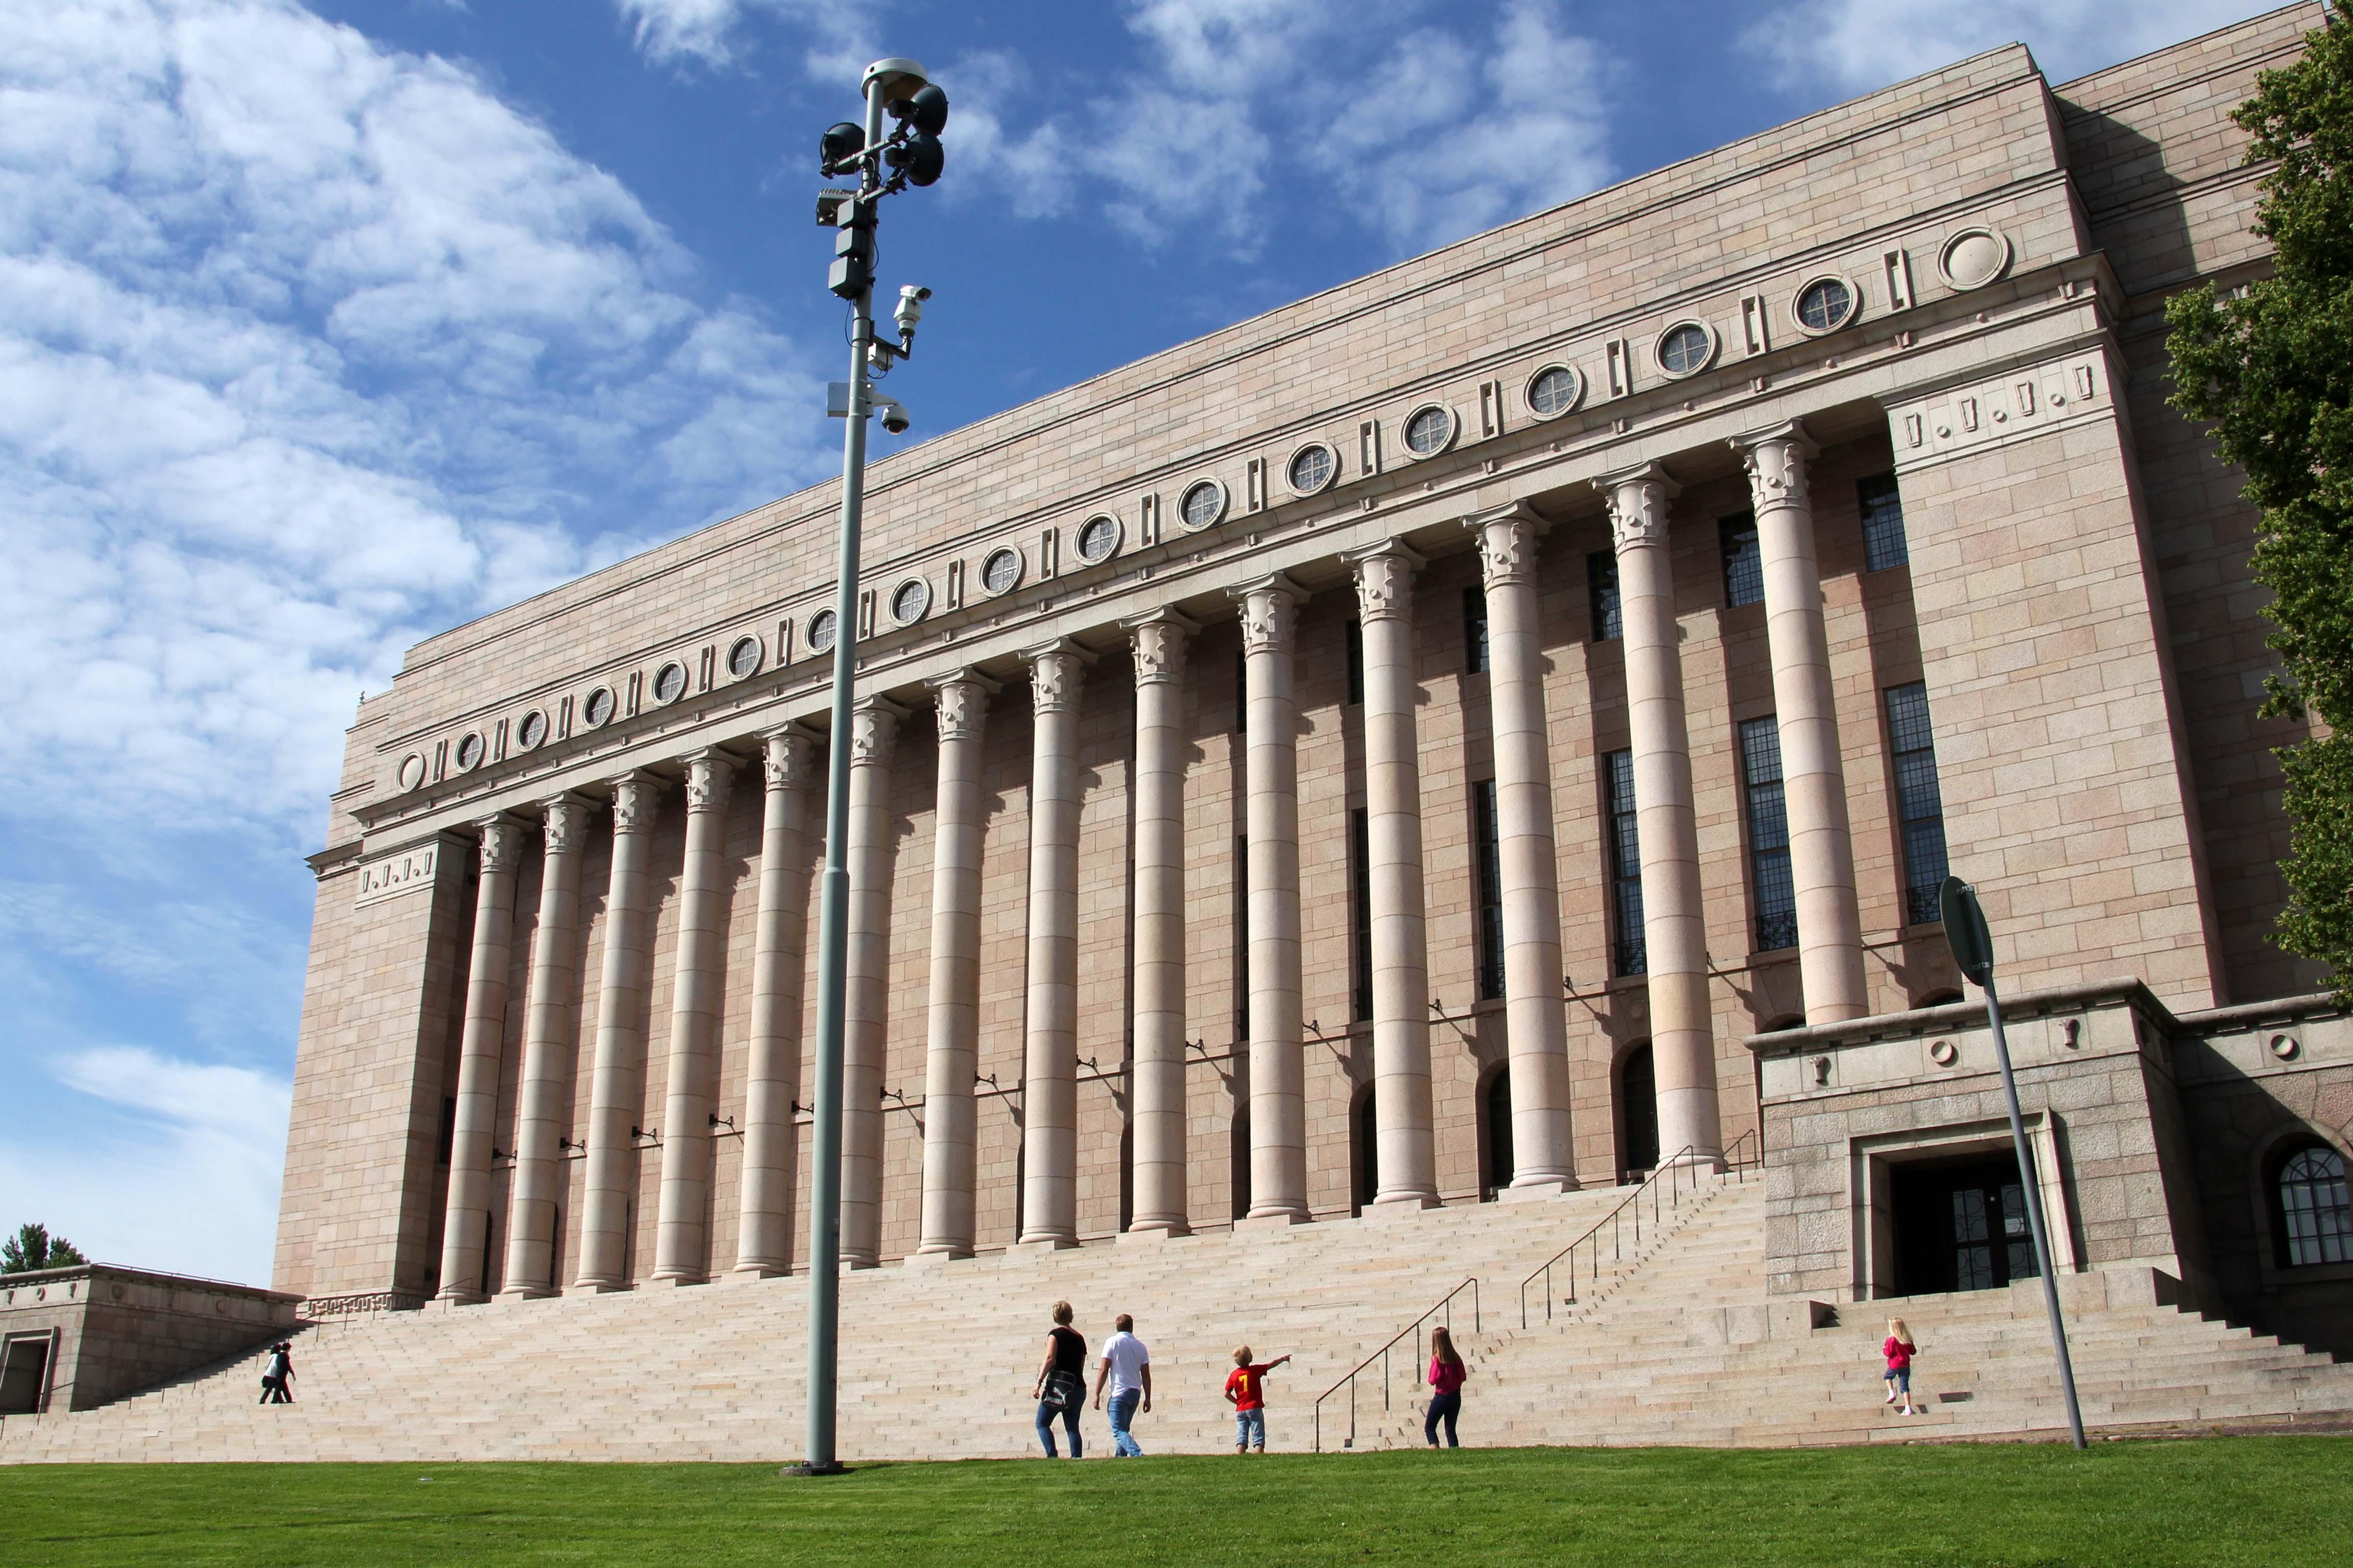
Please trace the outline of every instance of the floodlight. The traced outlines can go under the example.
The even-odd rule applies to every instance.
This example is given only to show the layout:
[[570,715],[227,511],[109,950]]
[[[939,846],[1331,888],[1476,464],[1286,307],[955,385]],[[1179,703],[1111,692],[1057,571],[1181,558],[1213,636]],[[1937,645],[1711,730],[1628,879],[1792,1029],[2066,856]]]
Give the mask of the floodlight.
[[948,111],[948,100],[944,90],[936,83],[926,83],[907,99],[890,106],[894,116],[909,121],[916,132],[923,135],[936,137],[944,132]]
[[864,150],[865,139],[863,128],[854,122],[841,121],[828,127],[820,136],[821,174],[835,174],[838,165]]

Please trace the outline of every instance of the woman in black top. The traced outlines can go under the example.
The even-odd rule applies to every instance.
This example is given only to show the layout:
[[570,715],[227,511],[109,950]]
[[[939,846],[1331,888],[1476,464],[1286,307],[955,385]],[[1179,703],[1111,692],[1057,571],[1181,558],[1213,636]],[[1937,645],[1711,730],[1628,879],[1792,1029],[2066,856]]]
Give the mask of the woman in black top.
[[1081,1458],[1080,1412],[1085,1399],[1084,1370],[1087,1349],[1084,1337],[1070,1327],[1074,1313],[1069,1301],[1058,1301],[1052,1310],[1055,1326],[1050,1332],[1046,1352],[1039,1371],[1035,1396],[1039,1401],[1035,1425],[1048,1458],[1060,1458],[1050,1423],[1059,1415],[1068,1435],[1071,1458]]

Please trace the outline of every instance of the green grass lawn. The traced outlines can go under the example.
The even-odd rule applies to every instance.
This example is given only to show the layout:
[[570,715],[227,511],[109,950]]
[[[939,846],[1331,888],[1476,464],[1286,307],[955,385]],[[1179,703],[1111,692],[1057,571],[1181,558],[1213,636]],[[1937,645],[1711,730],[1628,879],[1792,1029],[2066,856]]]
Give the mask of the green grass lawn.
[[1706,1565],[1990,1564],[2286,1564],[2342,1561],[2353,1497],[2353,1440],[2317,1436],[2096,1444],[2084,1456],[2060,1447],[1957,1446],[1786,1451],[1503,1449],[1253,1458],[1152,1458],[1141,1462],[879,1464],[824,1480],[780,1479],[774,1466],[400,1465],[58,1467],[0,1468],[0,1560],[11,1564],[279,1564],[734,1563],[1250,1564],[1374,1563]]

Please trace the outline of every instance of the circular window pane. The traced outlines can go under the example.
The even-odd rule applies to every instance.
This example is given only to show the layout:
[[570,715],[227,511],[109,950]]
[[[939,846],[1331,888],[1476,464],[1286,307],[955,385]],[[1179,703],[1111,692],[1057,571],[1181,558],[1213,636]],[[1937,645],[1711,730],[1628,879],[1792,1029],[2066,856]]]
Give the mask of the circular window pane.
[[484,742],[480,732],[468,732],[459,742],[456,754],[457,766],[462,771],[470,771],[479,765],[484,754]]
[[1120,544],[1122,530],[1116,520],[1109,516],[1098,516],[1088,521],[1080,529],[1076,542],[1077,554],[1087,563],[1098,563],[1111,557]]
[[1432,405],[1417,411],[1408,420],[1404,434],[1408,449],[1418,456],[1428,456],[1442,450],[1452,438],[1454,420],[1451,411],[1440,406]]
[[1569,411],[1578,402],[1582,388],[1577,372],[1566,366],[1551,366],[1540,372],[1530,385],[1529,401],[1532,410],[1540,417],[1551,417]]
[[1289,482],[1293,489],[1302,493],[1311,493],[1321,490],[1333,479],[1336,468],[1336,458],[1330,447],[1320,445],[1311,445],[1301,449],[1292,458],[1288,472]]
[[1661,366],[1672,374],[1687,374],[1704,368],[1711,355],[1712,342],[1709,333],[1698,324],[1686,322],[1674,328],[1661,341],[1658,355]]
[[600,687],[591,691],[585,703],[583,710],[586,722],[590,728],[600,727],[608,721],[613,715],[615,705],[615,695],[609,688]]
[[990,595],[1000,595],[1012,590],[1021,581],[1025,563],[1019,552],[1010,547],[1001,547],[989,554],[984,562],[981,572],[982,586]]
[[542,710],[533,710],[525,714],[518,726],[517,736],[520,746],[526,750],[534,749],[543,742],[547,731],[547,718]]
[[1223,516],[1226,507],[1226,494],[1221,485],[1213,480],[1200,480],[1184,491],[1179,507],[1180,518],[1186,527],[1197,531],[1215,524]]
[[895,621],[902,626],[910,625],[922,618],[929,607],[931,592],[927,582],[921,578],[911,578],[904,581],[893,591],[891,601],[891,612]]
[[664,665],[658,671],[653,683],[653,694],[657,701],[665,704],[673,702],[684,694],[687,687],[687,672],[681,664],[672,662]]
[[837,616],[835,610],[828,609],[819,611],[810,616],[807,623],[807,636],[809,647],[814,651],[821,653],[831,648],[835,641]]
[[398,769],[397,777],[400,787],[405,791],[413,791],[420,787],[425,780],[427,770],[426,758],[420,753],[410,753],[402,760]]
[[760,640],[756,637],[747,636],[738,639],[731,647],[728,657],[728,669],[733,676],[739,679],[747,678],[756,672],[761,665],[764,650]]
[[1829,331],[1844,324],[1853,309],[1853,296],[1846,284],[1837,279],[1821,279],[1811,283],[1802,291],[1798,303],[1798,317],[1803,325],[1813,331]]

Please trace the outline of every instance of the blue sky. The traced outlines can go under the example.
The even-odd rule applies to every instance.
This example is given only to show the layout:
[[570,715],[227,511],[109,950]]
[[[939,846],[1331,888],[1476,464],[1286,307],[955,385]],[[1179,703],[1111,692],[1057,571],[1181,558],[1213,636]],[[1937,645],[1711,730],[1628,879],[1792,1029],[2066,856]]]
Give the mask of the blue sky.
[[841,310],[821,288],[830,241],[811,221],[816,132],[855,111],[859,67],[887,53],[918,58],[951,92],[947,177],[887,209],[882,275],[935,289],[917,360],[893,380],[922,438],[1419,252],[2014,37],[2059,81],[2266,7],[2226,0],[1662,0],[1639,6],[1542,0],[1122,0],[1090,5],[775,0],[0,0],[0,1226],[38,1217],[106,1260],[245,1279],[267,1279],[311,906],[309,872],[353,707],[420,637],[829,474],[838,458],[821,383],[840,374]]

